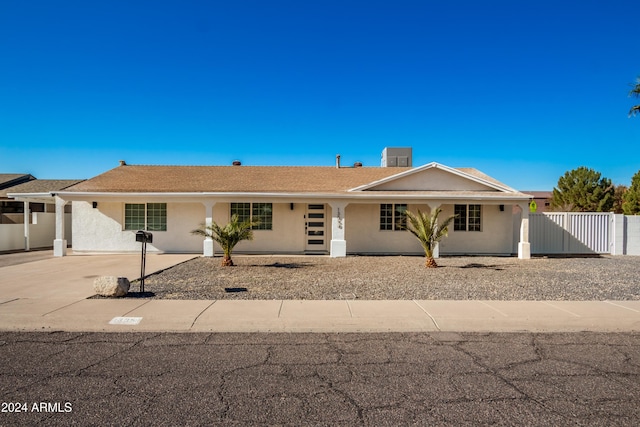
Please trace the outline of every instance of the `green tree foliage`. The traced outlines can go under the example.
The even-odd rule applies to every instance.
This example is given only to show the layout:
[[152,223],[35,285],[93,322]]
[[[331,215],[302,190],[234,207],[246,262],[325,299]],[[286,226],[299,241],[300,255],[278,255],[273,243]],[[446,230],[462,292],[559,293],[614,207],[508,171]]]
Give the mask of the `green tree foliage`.
[[553,210],[580,212],[608,212],[613,208],[615,190],[610,179],[602,177],[600,173],[592,169],[582,166],[578,168],[567,172],[563,176],[559,178],[557,187],[553,189],[553,196],[551,202]]
[[[640,97],[640,77],[636,78],[636,83],[632,85],[632,88],[630,92],[629,91],[629,96]],[[629,116],[634,116],[638,113],[640,112],[640,105],[634,105],[636,106],[632,106],[629,112]]]
[[240,242],[244,240],[252,240],[253,236],[252,227],[258,225],[259,221],[252,221],[248,220],[241,223],[237,214],[233,214],[228,224],[221,226],[214,222],[208,226],[203,225],[198,229],[191,231],[192,234],[209,237],[220,245],[224,254],[222,262],[222,266],[233,266],[234,264],[231,258],[231,254],[235,246]]
[[640,215],[640,170],[632,177],[631,186],[625,193],[623,197],[623,201],[622,205],[623,213],[627,215]]
[[436,268],[438,266],[433,256],[433,253],[437,243],[448,234],[448,227],[456,216],[451,216],[438,225],[438,219],[441,209],[437,207],[431,215],[424,213],[418,210],[417,214],[407,211],[406,213],[408,221],[407,228],[420,242],[425,252],[426,259],[425,266],[429,268]]
[[612,211],[617,214],[623,214],[623,210],[624,194],[628,191],[628,187],[624,185],[616,185],[614,192],[614,201]]

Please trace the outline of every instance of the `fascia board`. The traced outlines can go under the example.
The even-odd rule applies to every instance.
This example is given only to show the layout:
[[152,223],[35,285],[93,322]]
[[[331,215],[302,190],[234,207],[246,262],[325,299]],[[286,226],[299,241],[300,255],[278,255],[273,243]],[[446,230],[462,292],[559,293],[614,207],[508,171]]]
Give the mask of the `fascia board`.
[[54,203],[53,197],[54,197],[51,193],[47,192],[45,193],[7,193],[7,197],[16,200],[14,201],[37,203]]
[[531,196],[520,193],[513,194],[505,193],[498,196],[494,193],[490,196],[455,194],[444,192],[436,194],[395,194],[391,192],[356,192],[334,193],[240,193],[218,192],[176,193],[161,193],[155,192],[151,193],[111,192],[107,193],[97,192],[55,192],[56,195],[67,201],[89,201],[95,199],[162,199],[166,200],[177,199],[184,201],[200,201],[213,198],[228,200],[241,198],[248,199],[267,199],[288,201],[294,199],[351,200],[355,202],[359,201],[380,200],[425,200],[460,201],[464,200],[473,201],[482,201],[494,203],[507,202],[528,202]]

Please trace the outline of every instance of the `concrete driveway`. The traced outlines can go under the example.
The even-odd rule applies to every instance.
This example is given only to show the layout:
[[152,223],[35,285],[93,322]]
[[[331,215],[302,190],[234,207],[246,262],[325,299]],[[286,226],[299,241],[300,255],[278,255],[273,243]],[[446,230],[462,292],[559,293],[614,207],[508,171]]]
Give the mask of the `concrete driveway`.
[[[34,252],[22,256],[22,262],[15,262],[11,265],[0,267],[0,301],[17,298],[41,299],[58,298],[86,298],[95,294],[93,290],[93,282],[96,277],[106,275],[125,277],[132,281],[140,277],[140,270],[141,258],[139,254],[97,255],[74,255],[56,258],[47,256],[47,252]],[[192,254],[148,254],[146,262],[146,274],[164,269],[197,256]],[[0,260],[4,257],[11,257],[19,254],[0,255]],[[17,256],[14,261],[18,260]]]

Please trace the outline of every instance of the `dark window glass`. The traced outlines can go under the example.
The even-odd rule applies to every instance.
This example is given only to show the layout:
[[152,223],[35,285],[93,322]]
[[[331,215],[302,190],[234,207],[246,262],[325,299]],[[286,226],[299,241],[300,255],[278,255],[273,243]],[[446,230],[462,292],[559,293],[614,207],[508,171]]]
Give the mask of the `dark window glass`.
[[454,215],[456,215],[454,222],[454,231],[466,231],[467,229],[466,225],[467,225],[467,205],[454,205]]

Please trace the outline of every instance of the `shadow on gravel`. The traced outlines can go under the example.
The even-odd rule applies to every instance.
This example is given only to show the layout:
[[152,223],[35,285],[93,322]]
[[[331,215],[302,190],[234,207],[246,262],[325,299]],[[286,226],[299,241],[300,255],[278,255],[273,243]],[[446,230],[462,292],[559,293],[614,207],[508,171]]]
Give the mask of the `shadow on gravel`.
[[276,262],[276,263],[265,265],[251,265],[256,267],[277,268],[281,268],[292,269],[303,268],[311,266],[313,266],[313,263],[306,262],[304,263],[282,263]]
[[487,269],[491,269],[496,271],[500,271],[504,270],[504,266],[492,265],[488,265],[476,263],[471,263],[463,266],[457,267],[463,269],[470,268]]
[[531,256],[534,258],[540,258],[545,259],[543,258],[554,259],[561,259],[584,258],[607,258],[601,254],[593,253],[587,254],[535,254]]

